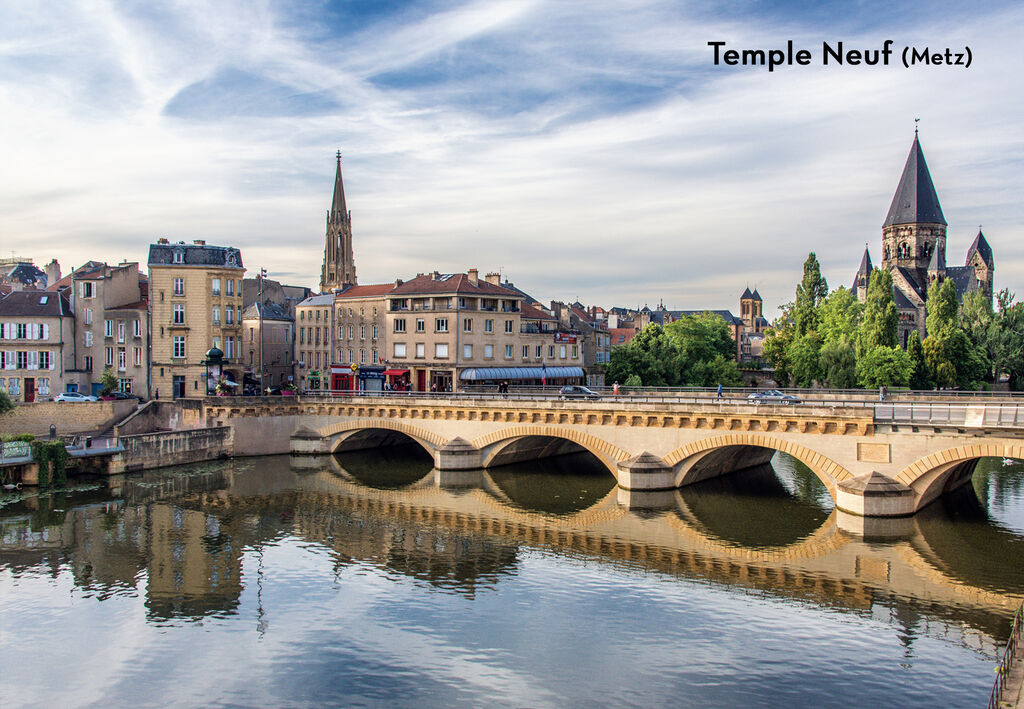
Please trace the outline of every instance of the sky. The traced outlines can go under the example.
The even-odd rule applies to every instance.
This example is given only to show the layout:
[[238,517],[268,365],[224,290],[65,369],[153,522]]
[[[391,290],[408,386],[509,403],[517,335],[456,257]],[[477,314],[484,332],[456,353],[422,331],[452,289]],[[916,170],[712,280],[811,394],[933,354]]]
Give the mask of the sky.
[[[324,2],[55,0],[45,3],[0,0],[0,255],[59,261],[65,271],[88,260],[145,262],[148,245],[161,237],[239,247],[246,267],[293,285],[318,286],[337,150],[341,151],[359,283],[385,282],[423,272],[496,271],[542,301],[575,299],[604,306],[734,309],[745,286],[759,289],[769,316],[792,296],[808,252],[815,251],[831,287],[851,284],[865,246],[879,263],[882,225],[920,118],[920,138],[948,224],[947,262],[959,265],[981,224],[995,254],[996,285],[1024,295],[1024,135],[1023,4],[1006,2],[728,2],[525,0]],[[738,49],[785,48],[788,40],[813,54],[811,66],[714,66],[710,41]],[[888,38],[898,52],[889,66],[821,66],[822,43],[875,50]],[[935,50],[971,48],[972,66],[902,66],[898,53],[906,45]]]

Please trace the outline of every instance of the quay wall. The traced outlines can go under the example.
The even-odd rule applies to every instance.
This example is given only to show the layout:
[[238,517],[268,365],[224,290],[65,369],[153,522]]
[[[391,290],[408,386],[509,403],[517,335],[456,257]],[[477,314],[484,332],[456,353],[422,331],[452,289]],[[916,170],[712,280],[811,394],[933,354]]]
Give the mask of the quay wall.
[[119,439],[119,444],[126,449],[111,458],[107,473],[115,474],[230,457],[233,452],[233,430],[231,426],[211,427],[149,433],[124,436]]
[[151,400],[114,427],[114,436],[118,437],[163,431],[173,431],[203,427],[202,405],[200,400],[179,399],[174,401]]
[[56,426],[58,435],[101,432],[123,419],[138,405],[134,400],[116,400],[114,401],[80,402],[43,402],[20,404],[0,419],[0,433],[47,435],[51,424]]

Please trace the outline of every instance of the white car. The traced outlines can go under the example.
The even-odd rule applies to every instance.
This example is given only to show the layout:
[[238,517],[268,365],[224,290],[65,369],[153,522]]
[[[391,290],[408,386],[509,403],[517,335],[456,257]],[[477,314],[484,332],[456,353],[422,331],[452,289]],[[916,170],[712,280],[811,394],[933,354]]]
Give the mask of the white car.
[[53,400],[57,402],[93,402],[97,401],[97,397],[76,392],[65,392],[57,395]]

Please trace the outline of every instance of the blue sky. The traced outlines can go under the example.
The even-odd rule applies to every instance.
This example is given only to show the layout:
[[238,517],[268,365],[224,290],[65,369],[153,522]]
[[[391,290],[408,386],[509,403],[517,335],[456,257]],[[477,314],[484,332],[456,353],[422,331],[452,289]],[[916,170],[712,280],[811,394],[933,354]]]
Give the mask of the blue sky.
[[[57,2],[42,4],[0,0],[0,139],[6,166],[0,173],[0,251],[73,266],[88,260],[145,260],[146,246],[160,236],[238,246],[249,269],[264,267],[285,282],[317,285],[337,148],[341,148],[360,282],[382,282],[424,271],[497,270],[542,300],[577,298],[607,306],[664,302],[670,308],[734,308],[745,286],[759,288],[769,309],[791,299],[806,253],[816,251],[831,285],[850,284],[866,242],[878,262],[881,226],[920,117],[921,139],[949,226],[948,261],[960,263],[980,223],[995,252],[997,285],[1024,294],[1024,203],[1021,199],[1024,51],[1017,41],[1024,9],[1013,3],[727,3],[494,0],[487,2]],[[817,60],[822,41],[873,50],[885,40],[934,48],[971,46],[973,67],[822,67]],[[707,41],[722,40],[737,48],[783,48],[788,39],[817,56],[813,67],[713,67]]]

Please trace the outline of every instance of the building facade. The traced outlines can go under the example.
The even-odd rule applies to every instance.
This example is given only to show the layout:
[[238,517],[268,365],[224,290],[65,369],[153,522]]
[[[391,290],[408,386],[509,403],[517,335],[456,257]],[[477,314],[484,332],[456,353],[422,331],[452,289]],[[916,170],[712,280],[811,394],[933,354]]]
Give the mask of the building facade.
[[67,294],[47,291],[25,290],[12,292],[0,300],[0,388],[7,392],[15,402],[27,403],[48,400],[65,390],[67,371],[74,364],[75,321]]
[[317,390],[329,388],[329,376],[334,328],[334,293],[308,297],[296,306],[294,347],[298,385],[301,390]]
[[223,351],[223,372],[221,383],[233,390],[241,387],[243,360],[242,335],[242,281],[245,271],[239,250],[231,247],[210,246],[200,239],[190,244],[161,239],[149,249],[150,297],[152,332],[152,380],[153,398],[173,398],[205,396],[208,389],[206,355],[211,348]]
[[267,302],[262,305],[254,303],[244,310],[242,319],[244,376],[243,383],[248,390],[265,392],[269,388],[277,388],[294,383],[294,318],[289,315],[285,307],[276,303]]
[[[387,343],[388,339],[386,311],[388,306],[387,294],[395,287],[395,283],[348,286],[336,292],[334,299],[335,313],[335,333],[333,357],[329,385],[334,390],[356,390],[383,386],[383,373],[388,361]],[[397,385],[398,380],[392,377],[388,385]],[[372,371],[375,382],[367,378]]]

